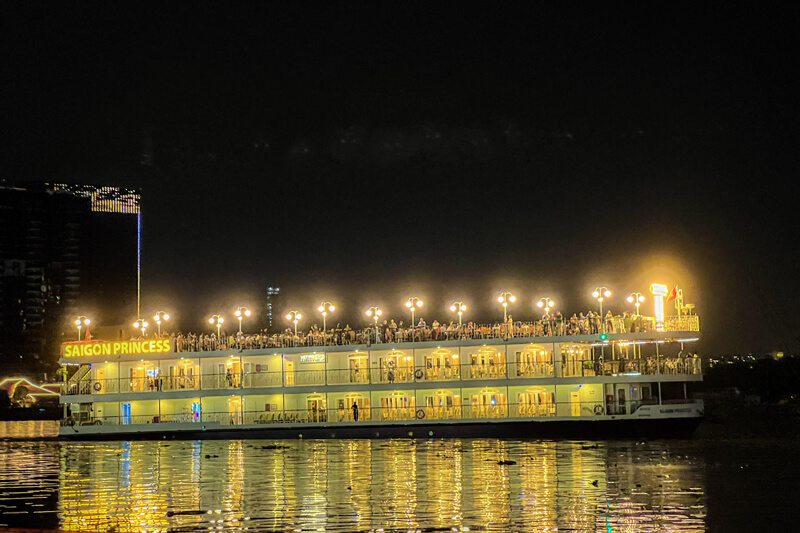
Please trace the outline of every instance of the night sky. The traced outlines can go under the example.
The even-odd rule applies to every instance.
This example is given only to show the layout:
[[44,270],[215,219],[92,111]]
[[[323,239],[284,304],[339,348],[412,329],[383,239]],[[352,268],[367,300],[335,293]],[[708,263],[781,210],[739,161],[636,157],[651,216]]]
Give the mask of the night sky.
[[[321,300],[335,301],[341,310],[331,322],[365,325],[364,308],[378,304],[393,318],[409,320],[402,303],[413,294],[429,301],[424,318],[455,319],[446,309],[455,298],[469,303],[468,319],[491,321],[503,314],[494,297],[504,289],[521,297],[511,312],[517,319],[534,319],[533,302],[549,295],[568,313],[595,308],[590,293],[599,284],[613,289],[612,311],[630,310],[624,296],[658,282],[680,286],[701,316],[703,354],[797,351],[800,343],[797,204],[798,88],[794,78],[798,20],[795,11],[768,3],[630,3],[472,4],[429,2],[227,4],[120,4],[24,2],[0,6],[3,85],[0,179],[57,181],[141,187],[143,192],[143,309],[173,309],[182,330],[210,330],[201,322],[212,312],[230,313],[235,305],[263,306],[263,288],[274,283],[286,293],[280,312],[297,308],[310,317]],[[152,165],[141,165],[146,146],[152,146]]]

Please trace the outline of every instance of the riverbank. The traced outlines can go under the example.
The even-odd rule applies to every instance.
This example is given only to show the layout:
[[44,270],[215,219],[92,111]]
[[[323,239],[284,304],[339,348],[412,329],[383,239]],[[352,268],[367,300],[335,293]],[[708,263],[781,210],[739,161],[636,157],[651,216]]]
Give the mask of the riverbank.
[[800,402],[794,401],[781,404],[767,404],[763,403],[749,404],[729,398],[708,398],[704,400],[705,414],[703,421],[694,434],[695,438],[711,439],[726,438],[777,437],[789,437],[800,436]]

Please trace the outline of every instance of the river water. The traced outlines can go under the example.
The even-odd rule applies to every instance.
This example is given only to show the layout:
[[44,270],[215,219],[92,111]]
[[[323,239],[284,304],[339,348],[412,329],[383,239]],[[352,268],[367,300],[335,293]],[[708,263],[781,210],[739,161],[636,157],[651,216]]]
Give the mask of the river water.
[[800,471],[790,440],[752,440],[570,441],[475,439],[419,440],[341,440],[125,441],[98,442],[0,441],[0,525],[72,531],[124,532],[133,531],[516,531],[632,532],[649,531],[796,531],[793,502]]

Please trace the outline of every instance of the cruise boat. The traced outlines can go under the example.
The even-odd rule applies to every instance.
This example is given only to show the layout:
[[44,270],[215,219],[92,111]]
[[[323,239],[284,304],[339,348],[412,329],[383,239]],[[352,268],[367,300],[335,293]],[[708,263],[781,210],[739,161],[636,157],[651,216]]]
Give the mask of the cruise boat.
[[699,318],[695,315],[626,333],[621,325],[608,333],[566,335],[557,330],[545,336],[541,328],[485,328],[432,340],[413,335],[402,342],[309,346],[256,347],[237,341],[212,346],[182,343],[174,337],[127,341],[82,341],[62,344],[60,364],[68,368],[61,401],[64,413],[60,435],[69,439],[237,438],[400,437],[492,436],[592,438],[602,436],[679,436],[691,432],[703,416],[703,402],[693,398],[694,385],[702,380],[700,359],[690,351],[699,334]]

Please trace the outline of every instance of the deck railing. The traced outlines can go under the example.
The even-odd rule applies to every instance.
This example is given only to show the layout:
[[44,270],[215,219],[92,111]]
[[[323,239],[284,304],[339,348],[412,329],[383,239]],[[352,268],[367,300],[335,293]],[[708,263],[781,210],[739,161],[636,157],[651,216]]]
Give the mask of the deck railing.
[[[107,394],[136,392],[141,393],[168,391],[272,388],[333,385],[396,384],[420,382],[464,382],[480,380],[509,380],[557,377],[553,363],[520,363],[512,362],[507,364],[472,364],[430,367],[426,366],[412,366],[397,368],[379,368],[352,370],[345,369],[280,371],[215,374],[201,374],[188,377],[169,377],[165,376],[93,380],[86,378],[76,383],[67,390],[67,395]],[[557,363],[561,377],[591,377],[621,375],[701,375],[700,359],[693,357],[651,357],[646,359],[616,360],[572,360]]]
[[[593,323],[586,321],[571,322],[568,316],[560,322],[553,319],[548,322],[540,320],[528,322],[515,322],[511,327],[507,324],[478,324],[458,326],[444,326],[440,328],[423,327],[400,329],[389,329],[388,336],[384,325],[376,338],[374,327],[358,331],[348,330],[325,334],[321,332],[293,335],[289,334],[225,336],[219,338],[215,335],[179,335],[174,338],[176,352],[200,352],[230,349],[273,349],[293,347],[315,347],[341,345],[367,345],[383,343],[401,343],[435,341],[441,342],[470,339],[479,340],[489,339],[532,338],[594,334],[604,331],[608,333],[630,333],[658,331],[655,318],[642,315],[628,317],[616,316],[611,319]],[[695,315],[685,315],[680,317],[667,317],[663,329],[667,331],[699,331],[699,317]]]
[[[464,420],[528,419],[557,417],[594,418],[634,414],[644,405],[658,405],[657,400],[634,400],[611,404],[606,404],[601,401],[526,403],[502,403],[474,405],[409,406],[396,408],[376,407],[359,409],[356,421],[354,409],[317,409],[229,412],[190,412],[91,417],[81,421],[70,419],[62,421],[62,425],[128,425],[145,424],[204,423],[215,422],[225,426],[264,424],[317,424],[346,423],[357,424],[373,422],[444,420]],[[700,401],[689,399],[677,399],[662,403],[665,405],[697,405]]]

